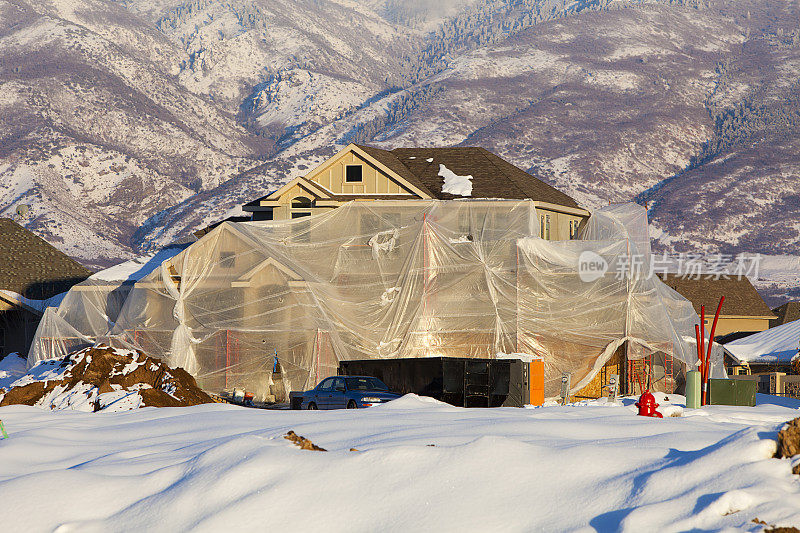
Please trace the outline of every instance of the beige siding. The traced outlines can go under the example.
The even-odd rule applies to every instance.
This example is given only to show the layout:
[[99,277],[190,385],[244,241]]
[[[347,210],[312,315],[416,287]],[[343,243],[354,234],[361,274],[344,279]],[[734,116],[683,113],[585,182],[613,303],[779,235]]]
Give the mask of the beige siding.
[[[769,319],[747,318],[728,318],[720,316],[715,332],[715,337],[734,332],[754,332],[763,331],[769,328]],[[706,334],[708,335],[713,322],[713,310],[711,317],[706,319]]]
[[[316,173],[306,178],[317,183],[335,194],[393,194],[414,196],[404,189],[395,181],[391,179],[385,174],[369,164],[354,153],[350,152],[345,154],[340,158],[331,162]],[[345,169],[346,165],[360,165],[362,169],[362,183],[345,183]]]
[[295,209],[292,208],[292,202],[295,198],[303,196],[312,200],[316,200],[316,195],[299,185],[295,185],[288,190],[277,200],[280,205],[273,208],[273,220],[282,220],[291,218],[292,211],[305,212],[310,212],[313,214],[317,214],[329,211],[332,207],[299,208]]
[[[570,240],[570,223],[575,224],[580,224],[584,217],[567,214],[537,207],[536,211],[541,228],[540,235],[544,238],[550,240]],[[548,219],[549,221],[549,233],[548,230]]]

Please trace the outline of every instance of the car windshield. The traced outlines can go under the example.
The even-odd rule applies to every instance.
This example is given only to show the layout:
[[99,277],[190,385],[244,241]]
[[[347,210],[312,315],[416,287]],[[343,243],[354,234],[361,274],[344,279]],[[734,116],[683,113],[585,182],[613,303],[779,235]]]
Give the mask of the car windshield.
[[384,384],[381,380],[371,377],[352,377],[347,379],[347,387],[349,390],[362,391],[388,391],[388,386]]

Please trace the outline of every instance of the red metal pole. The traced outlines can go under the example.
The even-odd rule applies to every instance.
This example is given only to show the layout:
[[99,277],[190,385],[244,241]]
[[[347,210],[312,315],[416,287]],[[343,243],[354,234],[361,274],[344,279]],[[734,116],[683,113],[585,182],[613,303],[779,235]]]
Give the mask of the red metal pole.
[[697,354],[698,358],[699,368],[701,368],[703,363],[703,357],[701,353],[700,342],[700,330],[699,325],[695,324],[696,338]]
[[710,377],[710,355],[714,339],[715,331],[722,305],[724,301],[725,297],[721,296],[718,306],[716,310],[710,334],[706,356],[704,365],[706,368],[705,380],[703,384],[703,394],[705,397],[705,392],[707,388],[708,381]]
[[701,366],[700,370],[701,372],[701,405],[705,405],[705,391],[704,387],[706,370],[705,365],[705,330],[704,326],[705,322],[705,307],[704,304],[701,308],[700,335],[700,344]]

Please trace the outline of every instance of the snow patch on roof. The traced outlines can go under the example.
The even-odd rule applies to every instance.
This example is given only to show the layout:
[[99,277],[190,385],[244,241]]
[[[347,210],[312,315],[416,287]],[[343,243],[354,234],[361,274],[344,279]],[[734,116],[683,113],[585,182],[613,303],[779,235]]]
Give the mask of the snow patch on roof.
[[113,266],[92,275],[89,279],[105,281],[138,281],[160,266],[162,262],[173,257],[186,248],[189,244],[177,244],[160,249],[156,252],[138,257],[122,263]]
[[472,175],[458,176],[451,170],[447,168],[444,164],[440,164],[438,175],[444,178],[444,183],[442,187],[442,193],[447,193],[462,196],[471,196],[472,192]]
[[797,356],[800,345],[800,320],[781,325],[725,344],[724,349],[741,362],[756,363],[771,363],[778,362],[787,363]]
[[47,307],[58,307],[66,295],[66,292],[56,295],[44,300],[35,300],[27,298],[13,291],[1,290],[0,291],[6,298],[14,300],[43,314]]

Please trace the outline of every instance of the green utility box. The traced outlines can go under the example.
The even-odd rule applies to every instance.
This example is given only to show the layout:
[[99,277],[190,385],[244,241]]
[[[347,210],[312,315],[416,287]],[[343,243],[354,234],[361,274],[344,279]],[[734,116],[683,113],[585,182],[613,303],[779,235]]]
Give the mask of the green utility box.
[[749,380],[709,379],[708,390],[709,395],[708,404],[716,405],[756,406],[757,381]]

